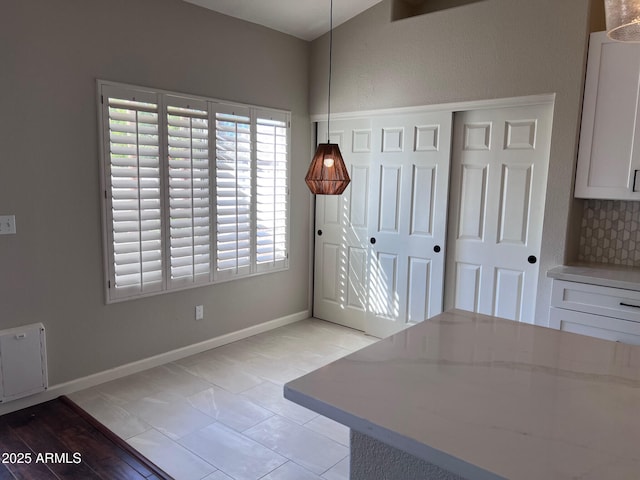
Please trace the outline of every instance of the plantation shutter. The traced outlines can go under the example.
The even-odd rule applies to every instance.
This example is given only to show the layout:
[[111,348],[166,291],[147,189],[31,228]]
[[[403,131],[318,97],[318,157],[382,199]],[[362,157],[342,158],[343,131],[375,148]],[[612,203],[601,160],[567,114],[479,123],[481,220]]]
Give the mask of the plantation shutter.
[[103,198],[103,236],[106,299],[108,303],[201,285],[208,285],[250,275],[288,269],[290,112],[228,103],[213,99],[98,80],[98,97],[101,149],[101,194]]
[[197,283],[207,283],[211,281],[211,222],[209,176],[209,151],[208,147],[209,125],[207,102],[166,95],[167,155],[168,196],[169,286],[176,287]]
[[288,115],[278,112],[271,112],[267,110],[257,110],[256,115],[256,229],[255,233],[256,249],[256,267],[258,272],[287,266],[288,262],[288,180],[287,176],[288,166]]
[[252,224],[251,211],[251,163],[251,123],[249,109],[240,107],[226,107],[219,104],[216,108],[215,121],[216,154],[215,158],[216,174],[216,279],[224,279],[251,273],[251,228]]
[[161,178],[159,121],[157,95],[150,92],[103,87],[102,94],[105,158],[105,177],[108,226],[107,233],[108,251],[112,259],[109,278],[109,299],[123,298],[161,290],[163,286],[161,191]]

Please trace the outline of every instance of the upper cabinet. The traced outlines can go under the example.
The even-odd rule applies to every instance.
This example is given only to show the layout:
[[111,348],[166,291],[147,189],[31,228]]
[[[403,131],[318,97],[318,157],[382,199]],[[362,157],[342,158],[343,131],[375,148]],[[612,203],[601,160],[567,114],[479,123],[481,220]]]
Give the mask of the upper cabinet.
[[605,32],[591,33],[585,88],[575,190],[575,197],[620,200],[640,200],[640,124],[638,120],[640,99],[639,93],[640,69],[640,45],[616,42],[608,39]]

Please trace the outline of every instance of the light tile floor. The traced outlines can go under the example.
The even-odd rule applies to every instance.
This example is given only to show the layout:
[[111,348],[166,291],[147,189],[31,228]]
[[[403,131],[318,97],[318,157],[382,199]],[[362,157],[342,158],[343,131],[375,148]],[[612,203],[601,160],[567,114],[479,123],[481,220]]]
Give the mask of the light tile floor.
[[93,416],[178,480],[347,480],[349,475],[349,433],[347,428],[285,399],[282,391],[285,383],[378,340],[356,331],[316,319],[308,319],[152,369],[72,394],[71,398]]

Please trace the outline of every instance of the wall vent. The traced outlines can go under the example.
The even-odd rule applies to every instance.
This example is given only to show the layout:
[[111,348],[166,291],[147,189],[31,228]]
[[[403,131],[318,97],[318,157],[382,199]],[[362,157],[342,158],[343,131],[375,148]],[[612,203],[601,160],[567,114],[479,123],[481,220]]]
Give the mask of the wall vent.
[[38,323],[0,331],[0,402],[5,402],[44,391],[48,386],[45,338],[45,329],[43,323]]

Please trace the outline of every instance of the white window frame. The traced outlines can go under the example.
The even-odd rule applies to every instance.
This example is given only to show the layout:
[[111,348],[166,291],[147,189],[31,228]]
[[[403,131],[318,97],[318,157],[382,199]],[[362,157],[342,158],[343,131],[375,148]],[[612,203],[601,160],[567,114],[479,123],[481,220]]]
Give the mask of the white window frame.
[[[107,304],[224,282],[289,269],[290,229],[290,197],[291,143],[290,112],[271,108],[229,102],[222,100],[120,83],[97,80],[97,96],[100,151],[100,178],[102,217],[103,255],[105,286],[105,300]],[[160,190],[162,281],[146,290],[142,284],[128,288],[116,287],[113,224],[110,139],[108,97],[152,103],[157,104],[160,168]],[[175,107],[188,107],[200,110],[206,107],[208,114],[208,169],[209,227],[209,273],[191,281],[181,279],[172,281],[171,277],[169,185],[169,174],[167,105]],[[250,119],[251,141],[251,192],[250,267],[231,271],[226,270],[218,271],[217,252],[216,129],[216,113],[229,113],[237,111],[242,115],[248,114]],[[286,154],[285,257],[266,263],[257,263],[257,228],[256,215],[258,198],[256,182],[257,172],[257,123],[259,118],[279,121],[286,130]]]

